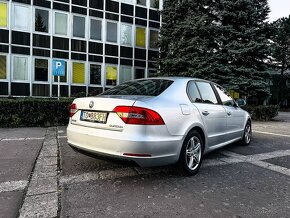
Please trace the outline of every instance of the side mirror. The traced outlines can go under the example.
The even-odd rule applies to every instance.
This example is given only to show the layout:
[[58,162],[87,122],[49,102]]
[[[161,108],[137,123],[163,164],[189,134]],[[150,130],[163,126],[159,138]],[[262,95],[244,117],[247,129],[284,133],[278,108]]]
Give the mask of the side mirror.
[[246,101],[243,99],[237,99],[236,102],[239,107],[245,106],[246,105]]

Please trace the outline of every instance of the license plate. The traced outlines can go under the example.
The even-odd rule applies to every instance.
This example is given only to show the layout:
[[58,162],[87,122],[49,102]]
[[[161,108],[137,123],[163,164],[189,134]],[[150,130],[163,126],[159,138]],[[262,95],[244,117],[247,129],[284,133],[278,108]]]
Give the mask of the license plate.
[[102,112],[88,111],[81,111],[81,113],[80,120],[85,121],[93,122],[98,123],[106,123],[107,117],[107,113]]

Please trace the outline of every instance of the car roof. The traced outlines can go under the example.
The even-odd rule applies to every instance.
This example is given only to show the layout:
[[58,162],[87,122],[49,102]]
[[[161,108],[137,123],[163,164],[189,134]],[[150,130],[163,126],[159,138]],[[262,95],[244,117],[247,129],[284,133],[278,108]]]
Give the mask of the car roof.
[[170,77],[156,77],[144,78],[147,79],[163,79],[175,81],[183,81],[185,82],[193,80],[197,81],[201,81],[212,82],[210,81],[198,78],[190,77],[172,77],[168,76]]

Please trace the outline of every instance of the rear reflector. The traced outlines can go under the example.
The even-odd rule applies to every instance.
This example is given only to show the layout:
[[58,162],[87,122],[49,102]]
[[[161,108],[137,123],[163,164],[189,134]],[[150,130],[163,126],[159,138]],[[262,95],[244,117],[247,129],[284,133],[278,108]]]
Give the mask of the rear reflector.
[[122,119],[124,123],[128,124],[143,125],[164,125],[164,122],[161,116],[156,112],[152,110],[146,108],[131,106],[117,106],[113,111],[117,113],[118,116]]
[[77,106],[74,102],[72,105],[71,103],[70,110],[70,117],[72,117],[77,111]]
[[140,157],[151,157],[151,155],[149,154],[141,154],[127,153],[123,153],[124,156]]

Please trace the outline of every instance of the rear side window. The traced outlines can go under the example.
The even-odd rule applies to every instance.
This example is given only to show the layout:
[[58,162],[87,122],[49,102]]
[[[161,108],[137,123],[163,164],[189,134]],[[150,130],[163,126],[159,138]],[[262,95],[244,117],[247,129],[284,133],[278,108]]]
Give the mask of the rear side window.
[[117,86],[106,91],[102,94],[100,95],[132,95],[151,96],[157,96],[159,95],[169,87],[169,86],[174,82],[170,80],[158,79],[147,79],[143,80],[137,80],[124,83]]
[[188,85],[188,90],[187,88],[188,95],[190,98],[192,102],[202,102],[199,92],[194,81],[191,81]]
[[215,94],[210,83],[204,82],[196,82],[198,88],[200,92],[202,99],[204,103],[213,104],[217,104],[218,102]]

